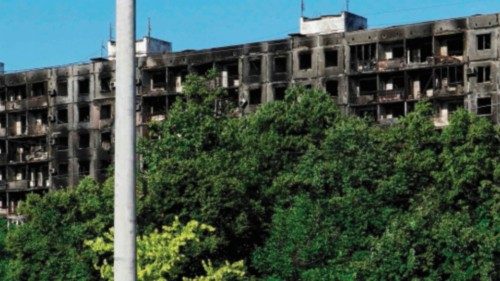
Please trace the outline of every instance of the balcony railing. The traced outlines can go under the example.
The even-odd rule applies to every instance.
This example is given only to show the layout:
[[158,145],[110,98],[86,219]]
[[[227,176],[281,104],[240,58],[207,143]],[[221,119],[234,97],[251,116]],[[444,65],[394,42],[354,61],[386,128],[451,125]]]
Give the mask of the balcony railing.
[[8,187],[6,187],[10,190],[24,190],[28,189],[29,185],[29,181],[27,180],[16,180],[14,181],[9,181],[8,183]]
[[381,91],[377,92],[377,101],[380,102],[385,102],[400,101],[404,99],[405,95],[405,91],[403,90],[383,90],[385,91]]
[[43,124],[36,124],[34,125],[30,125],[28,129],[28,134],[31,135],[35,136],[44,135],[46,134],[48,129],[47,125]]

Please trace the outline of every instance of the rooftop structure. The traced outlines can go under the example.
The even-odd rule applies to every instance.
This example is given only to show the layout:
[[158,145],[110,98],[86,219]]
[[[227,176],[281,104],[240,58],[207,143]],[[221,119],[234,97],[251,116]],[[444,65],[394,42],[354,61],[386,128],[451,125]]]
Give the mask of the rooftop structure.
[[[162,40],[147,36],[146,36],[139,40],[136,41],[136,57],[144,57],[152,55],[156,55],[160,54],[172,52],[172,45],[170,42]],[[116,41],[110,40],[107,45],[108,55],[108,59],[115,60],[116,54]]]

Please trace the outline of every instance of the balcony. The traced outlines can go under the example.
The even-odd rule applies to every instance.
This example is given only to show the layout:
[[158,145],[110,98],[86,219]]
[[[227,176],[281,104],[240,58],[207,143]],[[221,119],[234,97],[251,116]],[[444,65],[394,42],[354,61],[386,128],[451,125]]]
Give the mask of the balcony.
[[405,62],[405,58],[396,58],[394,59],[378,61],[377,64],[377,70],[380,71],[385,71],[398,70],[403,68],[406,66]]
[[381,91],[377,92],[377,102],[382,102],[380,103],[389,102],[401,101],[403,100],[405,95],[405,91],[403,90],[384,90],[386,91]]
[[368,72],[372,72],[377,70],[377,62],[374,60],[368,60],[366,61],[355,61],[351,62],[351,69],[352,71],[361,73]]
[[7,186],[8,190],[27,190],[29,186],[29,181],[27,180],[18,180],[14,181],[9,181]]
[[40,149],[41,150],[35,151],[27,155],[26,156],[26,161],[31,162],[39,162],[46,161],[49,159],[47,151],[44,151]]
[[9,111],[23,110],[26,109],[26,100],[22,99],[24,100],[20,100],[8,101],[6,103],[6,110]]
[[31,136],[39,136],[47,134],[48,129],[47,125],[43,124],[33,124],[35,125],[30,125],[28,129],[28,134]]
[[29,108],[38,108],[47,107],[48,105],[48,98],[45,96],[39,96],[35,97],[32,97],[26,100],[26,106]]

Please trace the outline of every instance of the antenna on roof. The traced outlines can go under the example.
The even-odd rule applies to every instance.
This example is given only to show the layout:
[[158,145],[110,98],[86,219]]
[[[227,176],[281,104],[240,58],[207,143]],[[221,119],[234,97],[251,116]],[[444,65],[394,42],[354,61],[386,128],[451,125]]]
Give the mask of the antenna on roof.
[[349,10],[350,0],[346,0],[346,4],[345,2],[346,7],[346,11],[349,12]]
[[109,41],[113,41],[113,25],[114,24],[110,23],[109,28]]
[[148,35],[149,39],[151,37],[152,27],[151,23],[151,19],[152,18],[148,17]]
[[102,41],[101,44],[101,52],[100,50],[101,54],[101,58],[105,57],[104,56],[104,52],[106,49],[106,47],[104,41]]
[[304,0],[301,0],[301,17],[304,17],[305,5],[305,4]]

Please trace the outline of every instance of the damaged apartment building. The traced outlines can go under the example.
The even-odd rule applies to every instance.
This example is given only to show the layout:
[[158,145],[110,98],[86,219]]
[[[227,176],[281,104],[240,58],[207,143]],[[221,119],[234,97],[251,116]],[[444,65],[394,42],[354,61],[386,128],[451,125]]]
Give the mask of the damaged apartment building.
[[[219,84],[227,90],[227,98],[243,111],[250,112],[261,104],[283,99],[287,86],[296,85],[325,90],[345,113],[366,117],[385,124],[393,123],[413,110],[417,101],[424,100],[431,102],[435,111],[434,122],[437,127],[446,126],[451,114],[459,108],[464,108],[500,124],[499,101],[499,56],[500,14],[484,15],[375,29],[368,29],[367,19],[345,11],[339,15],[324,16],[317,18],[301,18],[300,33],[291,34],[285,39],[209,49],[172,52],[170,42],[146,37],[137,42],[137,128],[139,135],[145,135],[148,122],[164,120],[169,109],[183,91],[183,84],[188,73],[203,74],[212,67],[220,71]],[[13,213],[19,201],[32,192],[39,193],[75,185],[84,177],[89,176],[102,181],[113,158],[113,134],[115,87],[114,42],[108,44],[109,58],[94,59],[86,63],[6,73],[0,63],[0,214]]]

